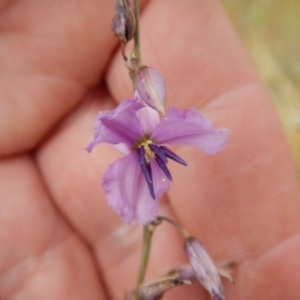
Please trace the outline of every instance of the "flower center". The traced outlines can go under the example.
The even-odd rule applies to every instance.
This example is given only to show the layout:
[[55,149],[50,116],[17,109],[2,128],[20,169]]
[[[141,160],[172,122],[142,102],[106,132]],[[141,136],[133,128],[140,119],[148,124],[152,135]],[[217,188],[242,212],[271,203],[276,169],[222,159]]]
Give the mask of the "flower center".
[[[185,161],[183,160],[168,148],[164,146],[159,146],[153,143],[150,139],[146,139],[140,143],[137,149],[136,149],[140,166],[144,176],[149,189],[149,191],[153,199],[155,199],[155,193],[153,183],[153,179],[151,165],[154,161],[168,179],[172,182],[172,177],[170,172],[167,167],[168,159],[169,158],[183,165],[187,165]],[[165,178],[162,179],[165,180]]]
[[147,163],[150,163],[150,158],[155,158],[155,153],[150,149],[149,145],[154,145],[152,141],[151,140],[147,140],[143,142],[142,142],[139,147],[144,147],[145,151],[145,158]]

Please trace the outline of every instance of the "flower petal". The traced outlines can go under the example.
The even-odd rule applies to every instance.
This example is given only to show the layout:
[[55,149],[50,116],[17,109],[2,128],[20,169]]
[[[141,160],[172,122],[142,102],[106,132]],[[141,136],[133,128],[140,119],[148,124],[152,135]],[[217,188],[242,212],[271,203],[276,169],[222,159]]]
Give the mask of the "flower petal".
[[[159,114],[156,110],[152,108],[147,105],[145,105],[146,106],[137,111],[137,115],[140,121],[141,125],[143,129],[144,134],[146,134],[150,135],[159,123],[160,121]],[[138,100],[143,101],[140,97],[136,90],[134,95]]]
[[100,143],[106,143],[115,144],[124,143],[128,145],[132,145],[139,139],[143,136],[141,125],[136,113],[139,110],[145,106],[143,102],[137,99],[129,99],[121,102],[115,109],[111,111],[99,112],[96,122],[94,140],[85,148],[90,153],[94,146]]
[[148,187],[140,166],[137,153],[134,152],[114,162],[108,169],[104,175],[102,184],[105,191],[109,206],[112,207],[126,224],[131,224],[132,221],[136,220],[139,224],[144,225],[154,220],[157,214],[159,207],[159,200],[169,187],[169,182],[153,160],[150,162],[151,166],[154,189],[157,200],[153,200],[149,192]]
[[116,144],[112,146],[116,149],[117,149],[117,150],[125,155],[126,155],[132,152],[131,145],[129,145],[122,143],[118,143],[120,144]]
[[153,132],[151,137],[157,144],[182,144],[195,146],[199,148],[207,154],[213,154],[224,149],[228,139],[229,131],[226,129],[214,129],[208,119],[201,115],[195,109],[190,109],[184,110],[181,114],[175,107],[169,109],[167,113],[166,118],[162,119]]

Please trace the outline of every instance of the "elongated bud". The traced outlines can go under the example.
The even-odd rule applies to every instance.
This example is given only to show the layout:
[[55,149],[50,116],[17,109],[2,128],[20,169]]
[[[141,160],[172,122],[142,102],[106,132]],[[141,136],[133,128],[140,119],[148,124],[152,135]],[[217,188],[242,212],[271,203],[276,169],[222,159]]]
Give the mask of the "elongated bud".
[[144,285],[130,293],[126,298],[126,300],[159,300],[165,292],[177,286],[191,284],[191,282],[187,280],[183,280],[178,278],[178,276],[174,274],[174,275],[161,278]]
[[204,248],[199,241],[192,237],[187,237],[185,240],[185,246],[184,244],[185,251],[187,255],[191,265],[193,268],[196,276],[198,280],[209,293],[212,299],[219,300],[224,300],[223,289],[219,272],[213,261],[207,252]]
[[156,110],[160,113],[164,115],[164,107],[166,103],[166,98],[167,96],[165,83],[163,78],[161,74],[157,71],[149,67],[142,66],[138,71],[136,78],[136,89],[139,97],[149,106]]
[[114,34],[122,43],[126,43],[133,38],[135,30],[135,18],[133,13],[131,9],[129,0],[116,0],[115,13],[114,17],[112,21],[112,29],[114,33]]

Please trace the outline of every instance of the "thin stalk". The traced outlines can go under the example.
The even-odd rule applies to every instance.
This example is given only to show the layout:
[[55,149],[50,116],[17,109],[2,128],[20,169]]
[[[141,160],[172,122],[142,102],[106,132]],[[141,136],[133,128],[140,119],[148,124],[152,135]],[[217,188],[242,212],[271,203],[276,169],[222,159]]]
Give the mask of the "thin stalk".
[[178,229],[179,231],[183,231],[184,229],[183,227],[174,221],[166,217],[162,216],[158,216],[156,220],[159,222],[164,221],[168,222],[169,223]]
[[140,5],[139,0],[134,0],[134,9],[133,9],[135,20],[134,44],[133,55],[131,58],[129,66],[130,71],[129,74],[131,78],[133,85],[135,91],[135,85],[137,72],[139,68],[141,65],[141,52],[140,47],[139,26],[139,17]]
[[174,221],[166,217],[162,216],[158,216],[156,219],[157,222],[160,223],[163,221],[165,221],[172,225],[180,231],[183,236],[184,238],[185,236],[185,238],[190,236],[188,232],[180,225]]
[[150,225],[146,225],[145,227],[144,225],[144,234],[143,245],[142,254],[139,271],[137,280],[136,287],[137,288],[143,283],[145,276],[148,262],[150,250],[151,242],[154,229],[154,226]]
[[[144,280],[148,263],[150,251],[151,242],[153,233],[155,226],[150,224],[144,226],[144,231],[143,246],[141,259],[138,276],[136,286],[136,290],[144,281]],[[139,24],[139,20],[140,4],[139,0],[134,0],[134,8],[135,24],[136,24],[135,28],[134,39],[134,60],[135,70],[130,74],[134,85],[135,86],[136,73],[141,64],[141,52],[140,47]]]
[[134,53],[136,61],[138,68],[141,64],[141,55],[140,46],[139,27],[139,19],[140,5],[140,1],[138,0],[134,0],[134,8],[135,24],[136,24],[134,36]]

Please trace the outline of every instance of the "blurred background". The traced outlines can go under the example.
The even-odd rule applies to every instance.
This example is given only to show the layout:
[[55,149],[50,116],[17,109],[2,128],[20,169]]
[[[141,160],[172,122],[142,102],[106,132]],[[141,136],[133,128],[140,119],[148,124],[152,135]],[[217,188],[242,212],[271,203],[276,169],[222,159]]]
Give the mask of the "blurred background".
[[300,0],[221,0],[255,65],[261,77],[271,94],[276,108],[286,131],[292,150],[299,177],[300,179]]

